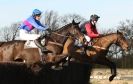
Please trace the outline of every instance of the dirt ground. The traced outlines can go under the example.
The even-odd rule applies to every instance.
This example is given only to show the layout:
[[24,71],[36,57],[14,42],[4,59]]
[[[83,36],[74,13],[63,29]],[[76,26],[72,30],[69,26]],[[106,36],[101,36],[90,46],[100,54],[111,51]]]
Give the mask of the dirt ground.
[[126,80],[114,80],[111,82],[110,82],[107,80],[94,80],[90,83],[93,84],[133,84],[133,80],[128,81]]
[[91,77],[90,76],[91,80],[90,78],[91,84],[133,84],[133,69],[117,69],[117,75],[112,82],[108,82],[110,81],[108,79],[111,74],[110,71],[110,69],[93,69],[93,71]]

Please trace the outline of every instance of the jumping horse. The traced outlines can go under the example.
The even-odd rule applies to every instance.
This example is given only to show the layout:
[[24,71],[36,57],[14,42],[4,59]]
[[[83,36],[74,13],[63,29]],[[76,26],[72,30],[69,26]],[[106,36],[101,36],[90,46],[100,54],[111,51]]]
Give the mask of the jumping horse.
[[[123,33],[122,33],[118,31],[116,32],[118,33],[113,33],[107,34],[103,36],[98,38],[94,38],[93,41],[93,43],[92,48],[89,48],[85,46],[85,47],[78,48],[74,46],[73,47],[73,43],[70,44],[68,48],[70,56],[70,58],[74,58],[80,62],[82,63],[89,64],[87,63],[91,64],[89,63],[94,64],[99,64],[104,65],[110,67],[111,71],[111,75],[112,74],[109,78],[109,81],[112,81],[117,74],[116,69],[116,65],[115,63],[110,61],[111,60],[108,60],[106,56],[109,51],[109,47],[110,48],[112,44],[115,44],[120,47],[127,53],[128,51],[128,42],[124,36]],[[84,49],[84,53],[82,52]]]
[[[1,42],[0,43],[0,61],[4,61],[2,62],[9,61],[15,61],[15,56],[24,49],[24,45],[26,41],[18,40],[13,40],[15,41]],[[16,61],[23,61],[20,59],[16,59]]]
[[[67,44],[67,39],[70,38],[76,39],[80,42],[83,43],[84,41],[84,37],[82,33],[80,31],[79,27],[79,23],[76,23],[73,19],[72,23],[66,25],[59,29],[52,32],[51,33],[49,36],[46,36],[46,47],[50,52],[50,55],[53,55],[45,59],[48,60],[53,59],[53,57],[51,57],[56,55],[63,54],[59,57],[66,55],[67,55],[68,51],[64,46],[66,42]],[[39,52],[38,48],[28,48],[24,49],[24,45],[26,41],[21,41],[17,40],[19,41],[14,41],[4,42],[4,43],[2,42],[0,46],[0,55],[1,61],[11,61],[32,62],[32,63],[40,61],[41,58]],[[48,55],[49,53],[47,53],[43,55]]]

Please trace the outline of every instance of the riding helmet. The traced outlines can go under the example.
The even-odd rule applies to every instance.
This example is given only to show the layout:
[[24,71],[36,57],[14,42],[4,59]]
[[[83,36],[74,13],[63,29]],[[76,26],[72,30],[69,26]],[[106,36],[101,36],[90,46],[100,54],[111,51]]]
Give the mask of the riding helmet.
[[95,14],[94,14],[90,16],[90,20],[97,20],[101,17]]
[[34,9],[32,13],[32,16],[41,15],[43,13],[38,9]]

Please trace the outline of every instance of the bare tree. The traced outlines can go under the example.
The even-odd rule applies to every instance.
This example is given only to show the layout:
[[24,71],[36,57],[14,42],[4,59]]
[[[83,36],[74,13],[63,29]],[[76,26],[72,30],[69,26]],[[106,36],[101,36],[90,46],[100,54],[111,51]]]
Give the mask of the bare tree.
[[1,30],[2,37],[1,35],[2,39],[0,40],[6,41],[10,41],[15,40],[15,39],[18,35],[18,25],[20,24],[17,23],[12,24],[11,26],[7,27],[3,27]]
[[55,30],[67,24],[72,22],[73,18],[76,22],[83,22],[87,20],[81,16],[77,14],[68,14],[63,16],[59,16],[57,12],[51,11],[47,11],[43,14],[45,15],[42,15],[42,22],[43,24],[47,24],[49,27],[50,28],[53,30]]
[[[122,67],[128,67],[129,68],[128,64],[129,65],[132,65],[133,63],[128,63],[133,61],[133,59],[130,58],[133,58],[133,37],[132,39],[133,35],[133,20],[127,20],[125,21],[120,22],[119,27],[118,25],[118,29],[122,31],[127,39],[129,44],[129,55],[127,56],[124,55],[124,51],[122,55],[123,55],[123,56],[121,60],[122,60]],[[130,68],[131,68],[131,67],[130,66]]]
[[45,26],[45,24],[48,25],[51,30],[56,30],[59,26],[58,22],[59,18],[58,14],[56,13],[58,12],[50,11],[46,11],[44,15],[42,15],[42,22]]
[[81,23],[87,20],[83,17],[77,14],[67,14],[69,15],[65,15],[59,18],[61,19],[59,20],[61,25],[59,26],[62,26],[66,24],[71,23],[73,19],[77,22],[81,22]]

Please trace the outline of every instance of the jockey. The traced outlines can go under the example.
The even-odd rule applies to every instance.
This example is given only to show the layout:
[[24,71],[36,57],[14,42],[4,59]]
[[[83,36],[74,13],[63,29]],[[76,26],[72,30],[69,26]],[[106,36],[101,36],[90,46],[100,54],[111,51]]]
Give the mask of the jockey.
[[86,33],[85,37],[87,41],[87,42],[91,42],[89,41],[93,38],[99,37],[100,35],[97,31],[96,24],[98,20],[100,17],[97,15],[95,14],[90,16],[90,20],[85,22],[82,24],[81,24],[80,28],[85,30],[86,32],[84,33]]
[[45,36],[43,35],[40,36],[39,34],[31,34],[30,32],[35,28],[40,31],[43,31],[48,30],[48,26],[46,25],[42,25],[40,22],[40,20],[42,12],[40,10],[36,9],[34,9],[32,15],[30,17],[23,21],[24,22],[20,25],[19,29],[20,27],[20,39],[25,40],[34,40],[34,41],[36,45],[36,46],[40,48],[42,52],[47,51],[47,49],[45,48],[46,47],[41,44],[41,40],[45,38]]

